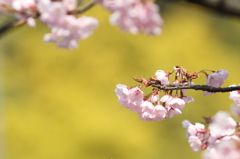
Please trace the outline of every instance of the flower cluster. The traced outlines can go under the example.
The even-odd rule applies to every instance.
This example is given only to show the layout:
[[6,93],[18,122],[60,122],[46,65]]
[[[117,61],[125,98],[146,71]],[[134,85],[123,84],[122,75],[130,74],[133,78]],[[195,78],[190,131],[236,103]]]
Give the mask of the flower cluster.
[[184,108],[185,104],[193,101],[193,98],[185,96],[178,97],[167,94],[163,96],[159,99],[159,92],[155,90],[154,92],[154,89],[150,96],[144,96],[144,94],[139,87],[129,88],[126,85],[118,84],[116,89],[115,91],[119,99],[120,104],[124,107],[139,114],[141,119],[143,120],[150,121],[160,121],[164,119],[166,117],[171,118],[176,114],[181,114],[182,112],[181,110]]
[[[205,70],[197,71],[192,74],[188,73],[188,71],[181,67],[175,66],[173,72],[166,72],[162,70],[159,70],[155,72],[156,77],[151,77],[149,81],[143,78],[135,78],[133,79],[141,84],[135,87],[128,87],[122,84],[118,84],[115,91],[119,100],[120,104],[124,107],[130,109],[128,110],[134,111],[140,115],[140,119],[148,121],[159,121],[165,119],[165,117],[172,118],[176,114],[182,114],[182,110],[185,106],[186,103],[193,102],[194,100],[192,97],[186,96],[185,97],[186,89],[178,88],[178,86],[191,86],[195,86],[192,81],[193,80],[199,77],[199,74],[202,73],[206,75],[207,81],[207,85],[214,86],[218,86],[222,85],[224,80],[227,78],[228,74],[227,70],[220,70],[216,72],[209,70]],[[153,87],[150,94],[144,95],[143,89],[150,86]],[[175,79],[170,84],[169,77],[175,72]],[[205,71],[210,71],[214,73],[209,74]],[[162,92],[164,93],[161,97],[160,94]]]
[[122,30],[127,31],[133,34],[136,34],[142,31],[143,31],[147,34],[150,34],[157,35],[161,33],[161,27],[163,24],[163,22],[160,15],[159,14],[159,10],[158,6],[151,1],[147,0],[143,1],[144,0],[99,0],[99,3],[103,6],[114,13],[110,16],[110,21],[112,25],[116,25],[119,26]]
[[[52,42],[56,43],[58,47],[62,48],[73,49],[78,47],[78,40],[84,39],[88,37],[92,34],[94,29],[98,26],[98,21],[94,18],[85,16],[77,17],[78,14],[83,12],[84,9],[81,11],[77,9],[77,0],[0,0],[0,9],[4,9],[16,15],[17,19],[19,19],[18,24],[23,24],[27,23],[31,28],[36,26],[35,19],[38,18],[51,29],[51,33],[44,35],[44,42]],[[89,6],[93,6],[96,2],[100,4],[109,10],[113,13],[110,18],[110,22],[114,25],[118,25],[122,30],[131,32],[131,33],[135,34],[139,33],[143,31],[147,34],[157,35],[161,33],[162,21],[161,17],[159,14],[159,10],[158,6],[149,0],[98,0],[90,2]]]
[[78,41],[85,38],[89,37],[97,26],[99,22],[95,18],[84,16],[79,18],[75,16],[75,11],[77,7],[77,0],[64,0],[60,1],[42,0],[12,0],[11,6],[13,7],[14,11],[17,16],[22,22],[26,22],[29,26],[33,27],[35,26],[35,22],[34,18],[39,18],[44,23],[51,29],[51,33],[44,35],[44,42],[52,42],[57,43],[58,47],[63,48],[72,49],[78,47]]
[[206,124],[205,125],[200,123],[191,123],[187,120],[183,121],[182,123],[184,128],[186,128],[186,132],[189,144],[193,151],[206,150],[204,149],[208,150],[203,154],[203,158],[206,159],[221,159],[219,158],[228,159],[235,159],[240,158],[240,151],[239,147],[240,143],[239,132],[239,125],[235,122],[233,118],[231,118],[227,112],[220,111],[212,118],[205,118],[206,122]]

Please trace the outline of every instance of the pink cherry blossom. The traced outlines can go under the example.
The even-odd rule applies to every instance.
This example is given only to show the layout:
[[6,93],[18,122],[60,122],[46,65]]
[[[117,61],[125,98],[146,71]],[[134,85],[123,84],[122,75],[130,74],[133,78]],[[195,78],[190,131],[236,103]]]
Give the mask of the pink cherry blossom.
[[239,159],[240,157],[240,152],[238,148],[238,146],[240,143],[239,141],[229,140],[223,140],[217,144],[213,147],[211,148],[207,151],[203,153],[203,159]]
[[27,18],[27,24],[31,27],[35,27],[36,25],[35,19],[31,17]]
[[98,0],[98,2],[106,8],[113,12],[111,16],[110,17],[110,21],[112,25],[116,25],[120,27],[122,30],[127,31],[133,34],[136,34],[142,31],[144,31],[146,34],[150,34],[157,35],[161,33],[161,27],[163,23],[163,22],[160,15],[159,14],[159,9],[157,5],[149,1],[144,2],[140,0],[113,0],[115,1],[109,0]]
[[192,97],[188,96],[184,96],[180,98],[186,103],[193,102],[194,100]]
[[182,114],[182,113],[181,109],[178,108],[166,107],[167,111],[167,113],[166,117],[171,118],[173,118],[175,114]]
[[191,122],[187,120],[184,120],[182,123],[183,127],[187,129],[191,124]]
[[190,147],[191,147],[193,151],[199,151],[202,144],[201,140],[196,136],[190,136],[188,141],[190,145]]
[[21,20],[26,23],[31,27],[35,27],[36,23],[35,24],[35,19],[34,19],[37,15],[36,7],[37,3],[35,0],[12,0],[11,7],[13,7],[14,10],[15,8],[15,17],[20,20]]
[[220,70],[216,73],[220,74],[224,81],[225,80],[228,78],[228,71],[223,69]]
[[140,119],[143,120],[149,121],[153,121],[155,117],[154,111],[154,107],[152,103],[148,101],[146,101],[141,104],[142,110],[142,114],[140,114]]
[[36,7],[36,3],[35,0],[13,0],[12,3],[12,7],[18,11],[25,11],[31,8],[35,8]]
[[[235,102],[236,104],[240,104],[240,91],[238,90],[234,91],[231,91],[230,94],[229,98]],[[237,85],[232,85],[229,87],[234,87]]]
[[[224,80],[226,80],[228,76],[228,71],[226,70],[222,70],[224,69],[220,70],[211,74],[209,74],[206,80],[208,86],[216,87],[220,87],[224,82]],[[205,91],[204,90],[204,95],[210,95],[215,94],[210,92]]]
[[165,94],[167,95],[162,96],[160,100],[162,102],[166,102],[167,104],[174,98],[169,94]]
[[13,0],[0,0],[0,4],[2,4],[11,5]]
[[237,124],[229,115],[228,113],[223,111],[219,111],[214,117],[212,122],[211,122],[209,126],[210,133],[213,137],[214,136],[218,137],[228,135],[232,135],[235,131]]
[[115,90],[117,96],[119,100],[118,100],[122,106],[127,108],[132,111],[139,113],[143,112],[142,111],[142,107],[141,106],[144,101],[143,100],[143,92],[137,87],[130,89],[126,87],[128,86],[125,85],[119,84],[115,87],[117,87]]
[[240,117],[240,104],[236,105],[237,104],[234,104],[231,109],[232,112],[235,116]]
[[154,103],[158,101],[158,94],[153,94],[150,99],[151,102]]
[[140,118],[141,120],[152,121],[159,121],[164,120],[165,116],[166,118],[167,111],[162,105],[158,104],[155,107],[151,102],[147,101],[144,101],[146,102],[143,102],[141,106],[142,108],[142,112],[140,114]]
[[42,0],[12,0],[11,6],[15,9],[15,14],[18,19],[22,22],[26,23],[31,27],[35,27],[35,18],[39,18],[44,23],[51,29],[51,33],[46,34],[44,37],[44,42],[52,42],[57,43],[58,47],[63,48],[72,49],[78,47],[78,40],[84,39],[88,37],[92,34],[94,29],[98,26],[98,22],[95,18],[84,16],[78,18],[72,13],[77,7],[77,0],[64,0],[60,1]]
[[228,71],[224,70],[220,70],[217,72],[215,72],[211,74],[209,74],[206,81],[208,86],[216,87],[220,87],[224,82],[224,80],[226,80],[228,76]]
[[129,102],[128,109],[137,113],[141,113],[142,112],[142,108],[141,105],[144,101],[143,100],[143,92],[137,87],[130,89],[129,92],[128,96]]
[[68,11],[72,11],[77,8],[77,0],[63,0],[63,2],[62,2],[65,7]]
[[120,84],[119,84],[115,87],[117,87],[115,90],[116,94],[119,99],[118,101],[119,101],[121,105],[127,108],[128,108],[129,104],[129,100],[128,95],[129,95],[129,91],[126,85]]
[[137,87],[133,88],[129,90],[129,95],[128,95],[130,102],[136,105],[140,105],[142,103],[143,99],[143,92]]
[[205,127],[206,126],[200,123],[191,124],[188,120],[184,120],[182,123],[183,127],[186,128],[186,136],[188,139],[189,144],[190,142],[190,147],[191,147],[193,151],[198,151],[204,147],[205,144],[207,144],[207,140],[209,136],[209,134]]
[[67,16],[63,16],[61,20],[61,23],[57,23],[49,26],[52,30],[52,32],[51,34],[47,34],[44,39],[46,43],[47,42],[54,42],[58,44],[58,47],[63,48],[71,49],[79,47],[78,46],[78,40],[84,39],[90,36],[95,28],[97,27],[98,23],[98,22],[95,18],[84,16],[83,16],[79,18],[74,17],[74,16],[69,15]]
[[180,98],[176,97],[172,98],[172,99],[167,105],[173,108],[177,108],[181,110],[182,109],[184,108],[185,104],[184,100]]
[[160,80],[162,85],[168,85],[169,84],[168,73],[164,72],[166,71],[158,70],[155,74],[157,79]]
[[170,96],[172,95],[167,94],[163,96],[160,100],[160,101],[165,103],[167,112],[167,115],[165,115],[169,118],[171,118],[176,114],[182,114],[181,108],[182,109],[183,109],[185,104],[184,100],[180,99],[182,98],[174,97]]
[[203,132],[204,134],[206,130],[204,125],[200,123],[196,123],[194,124],[190,124],[187,129],[187,131],[190,137],[191,136],[200,136],[198,137],[202,136]]
[[161,106],[163,105],[158,104],[154,107],[155,121],[160,121],[165,119],[163,118],[165,118],[167,114],[167,109],[166,111],[165,107]]

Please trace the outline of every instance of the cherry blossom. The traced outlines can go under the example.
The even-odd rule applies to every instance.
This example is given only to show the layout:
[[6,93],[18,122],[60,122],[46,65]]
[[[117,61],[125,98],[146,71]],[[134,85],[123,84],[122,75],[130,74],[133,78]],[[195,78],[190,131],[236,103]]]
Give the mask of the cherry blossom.
[[208,86],[216,87],[220,87],[224,82],[224,80],[226,80],[228,76],[228,71],[221,69],[223,70],[220,70],[211,74],[209,74],[206,80]]
[[[0,4],[2,4],[11,5],[13,0],[0,0]],[[1,8],[1,7],[0,6],[0,8]]]
[[188,120],[184,120],[182,123],[183,126],[186,130],[186,136],[188,139],[189,144],[193,151],[198,151],[203,148],[206,143],[209,136],[209,134],[205,127],[206,126],[200,123],[191,124]]
[[25,11],[29,9],[34,8],[36,7],[36,3],[35,0],[13,0],[12,3],[12,7],[18,11]]
[[126,85],[120,84],[118,84],[116,89],[115,90],[116,94],[119,99],[118,101],[119,101],[121,105],[127,108],[129,103],[129,101],[128,97],[129,91]]
[[239,105],[234,104],[231,109],[232,112],[235,116],[240,117],[240,105],[238,104]]
[[[236,104],[240,104],[240,90],[235,90],[237,91],[231,91],[230,94],[229,98],[235,102]],[[232,85],[229,87],[234,87],[237,85]]]
[[[1,12],[5,11],[9,11],[9,13],[14,13],[19,21],[17,24],[27,24],[31,27],[35,27],[36,25],[35,19],[39,18],[41,22],[45,24],[51,29],[51,33],[46,34],[43,38],[45,42],[51,42],[56,43],[58,47],[63,48],[69,49],[73,49],[78,47],[78,41],[84,39],[88,37],[92,34],[94,29],[98,26],[98,21],[94,18],[85,16],[79,17],[77,16],[89,8],[87,7],[82,9],[77,6],[77,0],[0,0],[0,6]],[[163,21],[159,13],[159,8],[156,4],[151,1],[133,0],[96,0],[97,3],[93,2],[89,2],[89,6],[92,6],[98,3],[104,7],[112,12],[110,19],[111,24],[119,26],[122,30],[136,34],[142,32],[153,35],[158,35],[161,33],[161,29]]]
[[191,147],[193,151],[199,151],[202,144],[201,140],[196,136],[190,136],[188,141],[190,145],[190,147]]
[[174,98],[169,94],[165,94],[167,95],[162,96],[160,100],[162,102],[166,102],[168,106],[168,103]]
[[[228,71],[226,70],[222,70],[224,69],[220,70],[211,74],[208,75],[206,81],[208,86],[216,87],[220,87],[224,82],[224,80],[226,80],[228,76]],[[214,94],[209,92],[205,91],[204,91],[204,95],[211,95]]]
[[140,115],[141,120],[152,121],[153,121],[155,117],[154,110],[154,105],[150,102],[146,101],[141,104],[142,109],[142,113]]
[[109,0],[99,0],[98,2],[104,6],[106,8],[113,12],[113,13],[110,17],[110,21],[112,25],[118,25],[122,30],[127,31],[133,34],[137,34],[143,30],[146,34],[150,34],[157,35],[161,33],[161,27],[163,23],[163,22],[159,14],[159,9],[157,5],[149,1],[133,0],[117,0],[113,1]]
[[150,99],[152,103],[154,103],[158,101],[158,94],[154,94],[150,97],[152,98]]
[[159,121],[164,120],[165,116],[166,118],[167,111],[162,105],[158,104],[155,106],[150,102],[146,101],[144,102],[143,102],[141,106],[142,108],[142,113],[140,114],[140,118],[141,120],[152,121]]
[[186,103],[193,102],[194,100],[192,97],[188,96],[184,96],[180,98]]
[[215,146],[211,148],[207,151],[203,153],[203,159],[236,159],[240,158],[240,152],[236,143],[240,144],[239,143],[239,141],[231,140],[221,140],[221,142],[220,142]]
[[134,104],[135,105],[140,105],[142,103],[143,97],[143,92],[137,87],[133,88],[129,90],[129,95],[128,95],[130,102]]
[[[187,120],[184,120],[182,123],[183,128],[187,128],[186,129],[191,125],[191,122]],[[187,136],[188,138],[188,134],[187,132]]]
[[168,106],[175,109],[177,108],[181,110],[182,109],[184,108],[185,104],[184,100],[180,99],[182,98],[174,97],[174,99],[173,97],[171,101],[167,103]]
[[158,104],[154,107],[155,121],[159,121],[164,120],[165,116],[166,118],[167,112],[166,108],[159,104]]
[[167,115],[165,115],[169,118],[173,118],[175,114],[182,114],[182,113],[181,109],[178,108],[166,107],[167,111]]
[[168,85],[169,84],[168,73],[166,73],[166,72],[162,70],[158,70],[155,74],[157,79],[160,80],[162,85]]
[[[177,114],[182,114],[182,109],[186,106],[184,104],[195,101],[191,96],[184,96],[183,89],[187,89],[192,88],[197,90],[201,90],[201,85],[196,85],[191,81],[201,76],[197,74],[202,73],[206,75],[206,70],[197,71],[191,74],[181,67],[176,66],[173,71],[168,73],[162,70],[158,70],[156,73],[156,78],[152,77],[148,80],[142,77],[140,78],[133,78],[135,81],[141,83],[137,86],[128,88],[124,85],[117,85],[116,93],[119,99],[119,102],[125,104],[123,101],[127,101],[128,105],[125,107],[138,113],[141,120],[148,121],[160,121],[166,118],[172,118]],[[240,138],[239,137],[239,128],[240,126],[227,112],[219,111],[212,117],[204,117],[205,123],[192,123],[186,119],[181,123],[186,130],[186,135],[192,151],[207,150],[203,157],[205,159],[217,159],[221,158],[225,159],[235,159],[234,156],[238,157],[239,153]],[[229,73],[225,70],[220,70],[207,76],[207,82],[208,86],[204,85],[203,90],[212,91],[219,90],[223,92],[227,90],[237,90],[230,93],[230,97],[235,103],[232,109],[234,114],[240,117],[240,95],[239,91],[234,88],[228,89],[231,87],[237,87],[233,85],[228,88],[213,89],[212,87],[220,87],[227,78]],[[144,96],[144,89],[150,86],[153,87],[150,93]],[[169,82],[169,78],[175,72],[175,78],[172,83]]]
[[232,135],[235,131],[237,124],[229,115],[227,112],[219,111],[214,117],[212,122],[210,123],[209,128],[211,135],[214,136],[218,137],[228,135]]

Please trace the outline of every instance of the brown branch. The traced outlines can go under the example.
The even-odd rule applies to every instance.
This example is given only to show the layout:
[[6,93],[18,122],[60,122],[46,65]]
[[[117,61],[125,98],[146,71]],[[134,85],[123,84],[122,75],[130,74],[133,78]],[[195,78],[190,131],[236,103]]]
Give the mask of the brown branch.
[[82,13],[88,10],[93,7],[96,3],[96,0],[93,0],[85,6],[76,10],[76,13]]
[[229,92],[233,91],[240,90],[240,86],[232,87],[218,87],[218,88],[205,85],[200,85],[190,84],[192,85],[184,84],[170,84],[166,86],[161,85],[161,84],[156,81],[150,81],[150,85],[153,87],[157,88],[161,90],[175,90],[188,89],[199,90],[206,91],[214,93],[219,92]]
[[14,26],[15,26],[15,25],[17,21],[17,19],[13,19],[11,20],[6,22],[1,26],[0,27],[0,36],[7,32],[9,30]]
[[161,4],[161,2],[164,2],[166,5],[166,3],[181,2],[193,3],[207,8],[213,11],[223,14],[229,15],[240,16],[240,1],[238,0],[155,0]]
[[240,16],[240,1],[238,0],[214,0],[216,1],[208,0],[185,0],[188,2],[197,4],[208,8],[216,11],[221,13],[233,15],[238,16]]

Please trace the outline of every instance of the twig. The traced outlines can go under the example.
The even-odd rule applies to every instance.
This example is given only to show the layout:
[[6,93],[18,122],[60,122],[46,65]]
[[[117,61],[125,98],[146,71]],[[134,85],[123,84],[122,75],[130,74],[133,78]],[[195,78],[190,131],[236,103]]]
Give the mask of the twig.
[[17,19],[13,19],[13,20],[7,22],[3,24],[0,28],[0,36],[1,36],[10,29],[14,26],[17,21]]
[[157,88],[161,90],[173,90],[190,89],[206,91],[214,93],[219,92],[229,92],[237,90],[240,90],[240,86],[232,87],[218,87],[218,88],[205,85],[198,85],[190,84],[192,85],[184,84],[171,84],[164,86],[160,85],[158,82],[154,81],[150,81],[151,86]]
[[93,0],[85,6],[76,10],[77,13],[82,13],[88,10],[93,7],[96,3],[96,0]]
[[225,15],[229,15],[240,16],[240,1],[238,0],[155,0],[160,3],[161,2],[178,2],[182,2],[193,3],[207,8],[218,13],[224,14]]

